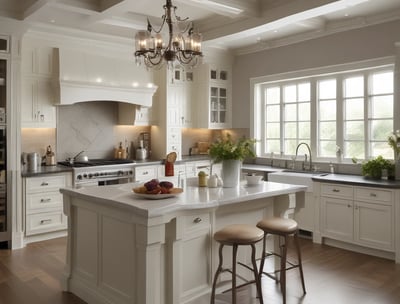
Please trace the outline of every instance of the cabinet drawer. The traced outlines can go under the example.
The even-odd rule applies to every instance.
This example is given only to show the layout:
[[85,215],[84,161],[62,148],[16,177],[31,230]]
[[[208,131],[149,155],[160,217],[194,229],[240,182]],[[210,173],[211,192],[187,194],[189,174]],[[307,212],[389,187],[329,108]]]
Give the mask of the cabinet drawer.
[[355,200],[362,201],[368,201],[376,203],[392,204],[392,191],[388,190],[379,189],[373,188],[355,188]]
[[49,232],[66,229],[67,227],[67,218],[62,211],[57,212],[49,212],[27,215],[26,218],[26,236],[42,233]]
[[65,187],[66,185],[66,177],[63,175],[55,176],[46,176],[34,177],[26,178],[26,192],[29,193],[37,192],[50,191],[58,191],[60,187]]
[[47,208],[58,208],[62,209],[63,202],[63,198],[61,193],[59,192],[48,192],[46,193],[40,193],[30,194],[26,196],[26,207],[27,213],[28,213],[32,211],[42,211],[46,209]]
[[334,184],[322,184],[321,187],[321,195],[323,196],[338,197],[342,198],[353,199],[353,187],[351,186],[342,185]]
[[157,177],[157,166],[145,166],[141,167],[136,167],[135,170],[135,180],[138,181],[147,181]]
[[195,230],[202,229],[210,226],[210,217],[209,213],[204,213],[202,214],[198,214],[185,216],[183,217],[183,221],[184,229],[185,233],[190,233],[194,231]]

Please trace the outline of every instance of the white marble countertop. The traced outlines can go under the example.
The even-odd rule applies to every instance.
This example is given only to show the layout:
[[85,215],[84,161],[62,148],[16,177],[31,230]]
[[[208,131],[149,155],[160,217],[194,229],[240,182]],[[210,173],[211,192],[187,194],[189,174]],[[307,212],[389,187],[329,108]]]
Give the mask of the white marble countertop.
[[262,182],[257,185],[248,186],[243,180],[239,187],[233,188],[212,188],[192,186],[185,186],[183,193],[175,197],[158,200],[154,200],[138,197],[131,190],[141,184],[133,183],[104,186],[92,186],[75,189],[73,188],[63,188],[59,191],[65,195],[79,198],[102,204],[114,205],[113,207],[126,209],[139,215],[149,218],[156,217],[167,213],[193,209],[214,208],[225,205],[238,203],[258,199],[304,191],[308,188],[306,186],[294,185],[270,182]]

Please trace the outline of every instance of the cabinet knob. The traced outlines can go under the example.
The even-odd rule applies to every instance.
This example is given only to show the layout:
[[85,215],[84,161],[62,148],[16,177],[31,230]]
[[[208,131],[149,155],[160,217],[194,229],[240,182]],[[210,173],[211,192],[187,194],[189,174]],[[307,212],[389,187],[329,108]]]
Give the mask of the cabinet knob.
[[350,208],[352,207],[351,204],[348,204],[347,207]]
[[50,185],[46,182],[43,182],[42,181],[41,186],[47,186]]
[[336,193],[340,192],[340,190],[338,189],[333,189],[332,191]]
[[199,217],[197,217],[193,220],[194,224],[195,222],[196,224],[201,222],[203,220]]
[[370,196],[373,197],[377,197],[377,194],[375,193],[370,193]]
[[50,202],[51,200],[51,198],[46,198],[48,199],[41,199],[40,202],[43,203]]
[[44,219],[46,220],[41,220],[40,223],[41,225],[46,224],[52,223],[50,222],[53,220],[49,219]]

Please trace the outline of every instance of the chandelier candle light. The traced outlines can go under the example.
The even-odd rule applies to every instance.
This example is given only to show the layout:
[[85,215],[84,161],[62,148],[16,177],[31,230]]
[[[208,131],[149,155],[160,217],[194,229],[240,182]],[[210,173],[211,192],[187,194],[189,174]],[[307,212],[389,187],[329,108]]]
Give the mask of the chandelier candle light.
[[[166,0],[166,3],[163,7],[165,12],[162,18],[162,23],[159,30],[155,30],[148,18],[147,31],[138,31],[135,37],[136,51],[135,50],[136,63],[140,65],[143,61],[147,67],[160,67],[167,63],[172,67],[175,62],[183,66],[193,67],[200,63],[202,56],[201,47],[202,35],[193,31],[193,23],[188,21],[188,18],[181,19],[176,13],[177,7],[172,5],[171,0]],[[168,27],[168,34],[167,43],[164,42],[161,33],[166,23]],[[182,30],[180,27],[184,27]]]

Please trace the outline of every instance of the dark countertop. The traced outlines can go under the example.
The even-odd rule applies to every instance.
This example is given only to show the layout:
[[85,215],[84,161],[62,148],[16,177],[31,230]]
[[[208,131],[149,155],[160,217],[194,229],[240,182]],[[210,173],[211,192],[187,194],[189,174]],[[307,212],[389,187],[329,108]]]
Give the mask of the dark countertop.
[[311,180],[318,182],[323,182],[336,183],[354,185],[359,186],[376,187],[385,188],[400,189],[400,180],[381,180],[369,179],[362,176],[357,175],[335,174],[328,174],[323,176],[313,176]]
[[25,171],[27,170],[22,171],[21,176],[24,177],[31,177],[46,174],[54,174],[66,172],[72,172],[72,168],[70,167],[63,166],[59,165],[54,165],[56,166],[40,166],[38,170],[34,171]]

